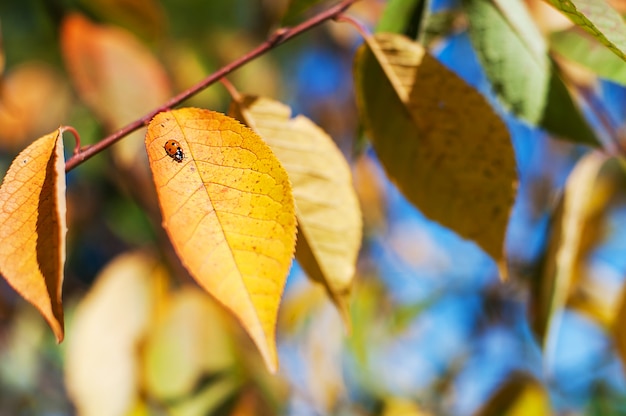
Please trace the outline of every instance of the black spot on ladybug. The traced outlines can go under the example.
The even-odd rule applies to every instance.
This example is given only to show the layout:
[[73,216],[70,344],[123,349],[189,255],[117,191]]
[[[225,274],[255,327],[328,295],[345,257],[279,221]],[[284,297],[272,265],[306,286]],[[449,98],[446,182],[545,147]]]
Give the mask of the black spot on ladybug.
[[182,148],[179,143],[175,140],[169,140],[165,143],[164,147],[166,154],[179,163],[183,161],[184,155]]

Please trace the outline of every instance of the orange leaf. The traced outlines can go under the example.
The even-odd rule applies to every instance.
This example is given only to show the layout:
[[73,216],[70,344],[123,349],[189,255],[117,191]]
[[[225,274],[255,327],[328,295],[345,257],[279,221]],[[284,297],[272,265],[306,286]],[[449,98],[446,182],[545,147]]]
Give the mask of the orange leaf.
[[[220,113],[192,108],[186,108],[158,114],[149,125],[145,142],[163,216],[163,224],[177,253],[186,267],[199,284],[234,313],[255,342],[271,372],[276,371],[278,363],[275,342],[275,327],[280,300],[294,251],[296,226],[294,202],[287,174],[269,148],[256,133],[235,120]],[[166,153],[163,145],[172,140],[178,141],[184,156],[180,164]]]
[[87,103],[109,127],[116,127],[133,120],[162,102],[169,92],[169,81],[159,62],[151,55],[150,51],[131,34],[119,28],[95,25],[81,15],[75,14],[64,19],[61,33],[63,53],[68,68],[81,99]]
[[64,78],[51,67],[39,62],[27,62],[14,67],[3,77],[0,92],[0,147],[16,153],[32,142],[33,138],[41,136],[56,128],[66,117],[70,104],[70,93],[67,83]]
[[61,293],[65,258],[66,212],[65,197],[65,178],[62,133],[60,129],[37,140],[18,155],[11,165],[0,188],[0,271],[4,277],[13,288],[40,311],[49,324],[60,343],[64,336]]

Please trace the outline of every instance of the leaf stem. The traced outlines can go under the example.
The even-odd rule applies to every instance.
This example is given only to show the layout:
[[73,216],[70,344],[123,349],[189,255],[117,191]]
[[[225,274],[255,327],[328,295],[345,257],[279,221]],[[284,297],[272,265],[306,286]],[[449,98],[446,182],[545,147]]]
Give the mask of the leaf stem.
[[75,145],[73,151],[73,155],[80,153],[81,149],[81,147],[80,136],[78,132],[74,127],[70,126],[61,126],[60,129],[61,133],[68,131],[69,132],[74,136],[75,140]]
[[254,49],[210,75],[195,85],[173,97],[162,105],[91,146],[84,148],[66,161],[66,172],[68,172],[91,157],[110,146],[127,135],[148,124],[155,115],[178,105],[222,78],[231,72],[266,52],[311,29],[330,19],[340,15],[354,3],[359,0],[343,0],[334,6],[291,28],[279,28],[262,43]]

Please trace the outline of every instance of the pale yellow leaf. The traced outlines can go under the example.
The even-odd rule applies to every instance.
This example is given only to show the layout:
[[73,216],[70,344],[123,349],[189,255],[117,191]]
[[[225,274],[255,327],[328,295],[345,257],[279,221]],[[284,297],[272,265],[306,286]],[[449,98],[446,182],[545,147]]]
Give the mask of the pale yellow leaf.
[[172,401],[192,394],[201,377],[213,375],[226,370],[234,364],[233,347],[227,330],[224,326],[224,313],[207,295],[196,288],[186,288],[173,294],[166,304],[162,319],[154,326],[145,343],[144,352],[144,386],[151,396],[163,401]]
[[296,258],[310,277],[325,285],[349,328],[348,302],[355,272],[355,265],[362,238],[362,215],[354,188],[349,165],[331,138],[309,119],[301,115],[291,119],[291,110],[288,106],[264,97],[244,96],[233,103],[230,111],[258,133],[269,145],[287,171],[293,187],[299,231],[296,249]]
[[66,384],[69,395],[81,416],[125,416],[139,400],[140,366],[139,355],[141,346],[152,319],[165,274],[152,257],[144,253],[123,254],[112,261],[100,274],[91,290],[77,307],[68,337],[65,366]]

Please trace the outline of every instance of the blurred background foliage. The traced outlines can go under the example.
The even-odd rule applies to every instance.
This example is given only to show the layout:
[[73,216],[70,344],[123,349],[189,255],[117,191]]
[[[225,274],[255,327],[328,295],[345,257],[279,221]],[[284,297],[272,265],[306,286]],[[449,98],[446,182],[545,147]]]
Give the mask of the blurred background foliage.
[[[360,135],[352,87],[352,57],[361,39],[350,25],[328,23],[253,61],[228,77],[240,91],[279,99],[314,120],[332,136],[350,161],[364,216],[364,239],[351,306],[353,329],[349,337],[323,289],[309,282],[295,262],[289,279],[279,317],[278,337],[281,368],[277,377],[268,375],[255,349],[234,320],[197,289],[176,258],[160,226],[157,208],[137,166],[142,166],[138,136],[127,137],[117,150],[101,153],[68,174],[68,255],[64,292],[68,340],[58,347],[41,317],[0,280],[0,415],[66,415],[95,408],[108,415],[203,415],[208,414],[379,415],[626,414],[626,384],[618,347],[624,336],[618,325],[625,310],[621,296],[626,267],[626,205],[623,168],[610,162],[598,169],[597,187],[589,197],[599,232],[587,241],[567,306],[543,346],[532,333],[531,305],[544,295],[536,282],[541,282],[559,198],[570,172],[588,148],[560,141],[504,113],[515,147],[520,177],[519,194],[508,230],[507,247],[511,264],[511,280],[500,283],[495,263],[471,243],[425,218],[388,182],[371,149]],[[77,97],[60,46],[60,29],[64,16],[77,11],[95,22],[126,29],[154,54],[166,70],[173,92],[181,91],[263,41],[282,21],[297,22],[304,16],[285,15],[287,0],[24,0],[0,2],[2,45],[2,80],[0,92],[0,172],[31,141],[61,124],[75,126],[85,144],[92,143],[124,124],[108,125]],[[431,1],[428,40],[436,57],[488,96],[490,86],[473,50],[456,1]],[[594,77],[593,90],[617,130],[623,126],[626,92],[624,86]],[[386,1],[362,0],[348,12],[372,29],[383,16]],[[225,111],[230,101],[221,85],[213,86],[184,104]],[[399,12],[412,17],[408,26],[393,28],[394,15],[387,11],[382,24],[415,37],[421,2],[404,2]]]

